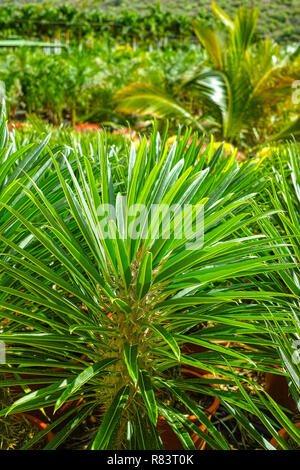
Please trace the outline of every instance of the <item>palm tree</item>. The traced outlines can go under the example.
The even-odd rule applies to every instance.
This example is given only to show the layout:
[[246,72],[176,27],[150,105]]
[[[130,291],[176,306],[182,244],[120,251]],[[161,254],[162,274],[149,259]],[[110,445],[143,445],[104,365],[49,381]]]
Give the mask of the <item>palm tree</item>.
[[[189,71],[182,76],[179,85],[174,87],[174,91],[181,97],[187,95],[192,98],[188,104],[182,99],[175,99],[173,94],[149,85],[133,83],[119,91],[115,97],[119,111],[179,120],[201,130],[210,128],[215,130],[222,139],[236,143],[246,141],[252,145],[259,143],[282,128],[282,121],[287,119],[282,110],[283,104],[286,109],[291,101],[291,87],[297,76],[300,66],[298,51],[288,54],[270,39],[261,39],[254,35],[258,18],[258,11],[254,8],[250,10],[240,7],[233,22],[226,13],[213,2],[212,7],[213,11],[225,27],[212,29],[204,20],[194,21],[194,30],[206,52],[206,60],[195,69]],[[197,105],[193,105],[196,97]]]

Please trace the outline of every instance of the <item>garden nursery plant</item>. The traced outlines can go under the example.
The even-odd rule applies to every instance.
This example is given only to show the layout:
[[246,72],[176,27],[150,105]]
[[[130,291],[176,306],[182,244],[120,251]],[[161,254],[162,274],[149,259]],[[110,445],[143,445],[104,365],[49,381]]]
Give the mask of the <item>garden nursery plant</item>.
[[296,0],[288,3],[283,1],[211,2],[201,0],[178,3],[169,0],[155,6],[137,6],[137,2],[103,2],[70,0],[65,6],[54,0],[46,4],[28,4],[15,0],[0,9],[0,450],[76,450],[105,459],[105,455],[137,455],[144,450],[200,458],[215,450],[300,450],[300,244],[299,49]]
[[[295,266],[294,258],[286,253],[287,239],[260,230],[266,219],[271,225],[278,209],[256,203],[265,190],[266,182],[262,175],[262,160],[236,162],[234,154],[225,159],[220,146],[215,152],[213,141],[204,148],[202,139],[188,130],[167,146],[167,133],[161,136],[155,126],[149,139],[141,138],[138,146],[125,143],[122,148],[109,144],[106,135],[101,132],[91,155],[87,156],[74,145],[51,145],[50,135],[40,143],[23,145],[7,128],[2,107],[1,134],[1,156],[6,186],[1,195],[1,259],[0,339],[5,345],[5,360],[1,367],[1,386],[11,392],[12,401],[0,410],[0,419],[22,414],[43,415],[48,425],[23,444],[22,449],[37,448],[56,449],[76,447],[82,449],[173,449],[174,441],[183,449],[224,449],[239,448],[236,438],[220,418],[212,420],[217,407],[228,413],[258,448],[271,449],[291,446],[277,434],[283,423],[288,423],[294,441],[299,444],[299,433],[287,411],[275,403],[252,374],[274,372],[273,364],[278,362],[278,334],[290,320],[292,307],[298,312],[293,293],[274,286],[274,280]],[[279,332],[270,335],[268,322],[278,326]],[[38,159],[44,162],[42,167],[33,163]],[[263,423],[267,435],[258,431]]]

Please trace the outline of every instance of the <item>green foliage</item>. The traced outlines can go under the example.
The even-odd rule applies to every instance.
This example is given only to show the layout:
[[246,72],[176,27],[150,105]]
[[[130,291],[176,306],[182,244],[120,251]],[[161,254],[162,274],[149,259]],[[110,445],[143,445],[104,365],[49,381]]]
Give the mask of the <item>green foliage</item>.
[[[193,38],[192,19],[198,16],[211,22],[213,18],[210,10],[211,0],[191,0],[187,2],[182,0],[162,0],[156,3],[151,0],[145,0],[142,4],[136,0],[124,0],[120,3],[112,4],[104,1],[86,0],[82,2],[72,0],[64,4],[57,0],[50,2],[25,2],[11,0],[8,5],[2,5],[0,11],[0,23],[3,36],[13,32],[18,35],[28,37],[55,37],[70,32],[70,38],[77,40],[90,35],[110,34],[121,39],[125,37],[135,40],[159,40],[163,37],[174,37],[181,40],[188,40]],[[299,13],[299,6],[297,0],[284,1],[280,0],[245,0],[241,3],[247,7],[256,7],[260,10],[261,15],[258,25],[258,33],[263,36],[270,36],[284,43],[299,42],[299,26],[296,20]],[[238,3],[225,0],[219,0],[218,5],[226,11],[230,16],[234,15]]]
[[[294,263],[277,250],[285,249],[285,240],[255,232],[258,224],[273,217],[273,211],[256,208],[253,216],[253,203],[265,185],[259,161],[237,164],[234,155],[224,160],[221,147],[214,153],[212,144],[204,152],[196,134],[190,144],[191,131],[186,131],[170,148],[155,128],[148,142],[145,137],[138,146],[118,148],[112,145],[103,133],[88,155],[76,145],[47,146],[47,140],[35,149],[35,157],[44,158],[46,166],[33,165],[26,146],[16,167],[3,114],[1,128],[2,156],[11,154],[7,178],[15,170],[13,198],[1,198],[1,258],[0,317],[2,321],[0,338],[7,344],[7,363],[1,366],[1,387],[21,386],[26,388],[14,403],[0,412],[0,416],[43,408],[53,416],[48,430],[53,429],[56,437],[44,447],[55,450],[91,413],[102,417],[86,445],[91,449],[159,449],[163,446],[159,432],[159,416],[163,416],[180,439],[185,449],[194,449],[194,444],[187,431],[195,432],[213,449],[229,449],[230,445],[194,398],[199,393],[220,399],[241,422],[244,412],[263,415],[265,404],[253,396],[254,409],[246,395],[229,387],[240,378],[239,371],[269,371],[278,354],[264,322],[273,320],[280,324],[288,320],[295,296],[287,291],[278,292],[272,278],[293,268]],[[162,220],[154,213],[158,231],[139,231],[138,237],[133,237],[133,227],[139,215],[130,213],[131,204],[144,204],[148,215],[153,204],[178,204],[178,212],[172,215],[170,238],[164,239],[160,230]],[[185,244],[192,241],[190,232],[179,240],[174,235],[184,205],[189,203],[204,205],[204,244],[191,251]],[[116,209],[117,221],[108,222],[108,237],[104,237],[99,204],[109,202]],[[207,379],[183,379],[180,369],[189,366],[207,370],[214,388],[207,385]],[[182,351],[186,342],[205,347],[204,353],[188,355]],[[65,403],[82,401],[63,415],[58,414]],[[261,447],[269,449],[271,445],[256,433],[251,432]],[[193,414],[206,429],[206,434],[186,417]],[[45,429],[23,447],[29,448],[46,434]],[[232,341],[229,349],[216,341]],[[250,377],[245,377],[244,384],[253,385]],[[127,195],[125,207],[121,204],[121,196]],[[173,367],[179,368],[177,375],[171,374]],[[257,281],[260,277],[266,279],[259,286]],[[219,384],[229,385],[224,391]]]
[[[168,15],[160,8],[152,9],[150,26],[160,39],[141,37],[138,43],[132,38],[130,31],[121,39],[117,34],[107,31],[101,38],[86,35],[79,40],[67,41],[68,47],[61,48],[59,44],[51,43],[52,49],[25,46],[0,51],[0,66],[1,94],[5,96],[11,119],[24,119],[25,113],[34,114],[54,124],[92,122],[112,130],[129,124],[136,129],[146,129],[150,121],[140,121],[140,116],[171,119],[171,130],[178,124],[190,125],[202,132],[212,133],[220,140],[232,142],[244,150],[293,135],[298,139],[300,122],[297,106],[292,99],[300,69],[299,49],[280,46],[271,39],[262,39],[256,30],[259,22],[257,9],[237,8],[234,19],[213,2],[214,23],[203,17],[194,19],[192,24],[194,39],[192,44],[187,33],[184,41],[168,39],[156,21],[166,24]],[[136,20],[136,15],[128,12],[125,20],[139,30],[143,25]],[[41,7],[31,5],[32,11]],[[75,18],[70,14],[70,22]]]
[[183,72],[188,64],[192,65],[196,61],[202,56],[199,47],[184,48],[177,50],[170,46],[163,49],[155,49],[151,51],[144,47],[140,47],[135,51],[129,46],[121,46],[116,42],[102,41],[97,41],[92,47],[86,44],[61,50],[60,54],[45,54],[42,49],[24,47],[19,49],[0,50],[0,80],[4,82],[7,105],[11,120],[20,113],[33,113],[55,124],[59,124],[66,121],[74,125],[79,121],[86,121],[106,124],[115,127],[119,125],[126,125],[126,118],[115,111],[113,96],[117,91],[131,81],[141,80],[161,86],[163,83],[167,88]]
[[[273,169],[273,176],[269,190],[266,192],[264,202],[273,207],[278,211],[274,216],[273,223],[262,222],[262,229],[273,236],[284,236],[289,243],[287,247],[283,247],[279,250],[285,257],[286,261],[293,260],[296,266],[293,270],[288,270],[278,277],[273,277],[274,287],[280,292],[292,292],[295,296],[295,302],[291,305],[289,318],[282,324],[274,318],[267,322],[271,337],[277,347],[279,359],[287,376],[290,394],[294,401],[296,409],[300,410],[300,357],[299,352],[300,348],[300,282],[299,262],[300,258],[300,217],[299,158],[297,146],[292,143],[272,151]],[[281,416],[282,427],[288,429],[292,440],[299,444],[300,440],[299,430],[294,429],[293,425],[285,416]],[[280,411],[271,400],[271,405],[274,414],[280,415]]]
[[3,38],[13,30],[15,35],[19,35],[23,37],[37,37],[41,38],[63,36],[67,35],[71,40],[77,41],[88,36],[97,36],[108,34],[118,39],[138,40],[151,41],[159,40],[163,37],[172,37],[184,39],[191,38],[193,34],[190,19],[181,14],[171,14],[162,10],[157,6],[149,9],[148,14],[141,14],[137,12],[124,10],[116,14],[112,12],[105,12],[96,8],[82,9],[69,5],[46,6],[42,4],[16,5],[9,4],[0,7],[0,25]]
[[[209,26],[205,20],[195,20],[193,24],[195,32],[206,52],[206,59],[196,67],[187,70],[170,94],[164,89],[139,83],[130,84],[116,94],[117,109],[123,112],[172,119],[189,124],[198,129],[208,129],[220,138],[238,145],[254,146],[266,141],[286,136],[298,129],[298,113],[292,103],[292,88],[300,69],[299,51],[291,53],[284,52],[274,43],[268,39],[259,40],[254,36],[259,12],[255,9],[239,8],[233,21],[213,1],[212,8],[215,14],[222,22],[224,26],[222,30]],[[284,126],[288,126],[284,134],[280,132]]]

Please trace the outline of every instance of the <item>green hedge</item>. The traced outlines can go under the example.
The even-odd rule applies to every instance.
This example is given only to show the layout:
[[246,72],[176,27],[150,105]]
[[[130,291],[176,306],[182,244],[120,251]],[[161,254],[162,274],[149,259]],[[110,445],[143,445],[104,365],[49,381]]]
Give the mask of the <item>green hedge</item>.
[[[2,39],[11,35],[42,38],[48,37],[53,38],[69,32],[71,40],[78,40],[89,35],[109,34],[116,38],[128,41],[133,40],[158,41],[165,37],[188,41],[194,38],[191,20],[197,16],[215,21],[210,5],[211,0],[162,0],[162,5],[146,0],[142,6],[138,0],[124,0],[120,2],[106,3],[97,7],[93,6],[83,9],[71,4],[64,4],[54,3],[50,4],[40,3],[21,4],[12,2],[8,4],[0,6],[0,35]],[[263,35],[269,35],[281,42],[300,41],[300,25],[297,20],[300,14],[299,0],[284,1],[280,0],[254,0],[236,1],[220,0],[216,2],[231,15],[241,3],[251,6],[257,6],[261,12],[258,27],[258,32]]]

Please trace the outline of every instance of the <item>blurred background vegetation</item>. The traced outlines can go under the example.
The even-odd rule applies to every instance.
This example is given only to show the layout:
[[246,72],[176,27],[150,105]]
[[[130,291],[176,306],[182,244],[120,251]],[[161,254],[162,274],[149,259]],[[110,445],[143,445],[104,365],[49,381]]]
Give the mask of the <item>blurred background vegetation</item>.
[[[299,143],[300,137],[300,1],[224,1],[165,0],[160,2],[74,0],[64,4],[57,0],[50,3],[0,2],[0,98],[2,102],[0,117],[0,234],[1,254],[0,337],[10,346],[8,363],[0,388],[9,387],[8,396],[0,395],[0,447],[29,448],[38,442],[13,441],[12,433],[19,435],[18,422],[6,421],[8,412],[45,409],[50,404],[59,408],[71,395],[60,395],[62,376],[70,380],[73,404],[81,401],[63,416],[67,424],[43,413],[56,435],[45,447],[57,449],[78,425],[80,439],[72,436],[66,446],[83,448],[102,421],[95,412],[90,423],[84,421],[90,412],[90,398],[98,397],[99,385],[91,374],[86,382],[86,371],[98,364],[98,350],[110,354],[118,343],[126,373],[129,355],[123,327],[124,312],[132,311],[122,297],[130,282],[126,273],[134,272],[130,303],[144,293],[138,285],[151,285],[139,322],[152,306],[160,312],[162,337],[165,346],[154,349],[155,364],[149,362],[157,396],[162,397],[156,370],[171,384],[199,393],[199,381],[181,380],[177,350],[188,340],[205,350],[198,357],[187,352],[186,363],[200,371],[205,363],[215,378],[204,378],[202,392],[220,401],[219,411],[207,420],[214,437],[218,431],[223,437],[217,443],[209,435],[210,448],[257,449],[300,448],[300,370],[299,364],[300,322],[300,231]],[[118,252],[102,263],[101,237],[93,244],[99,215],[95,209],[101,203],[128,193],[131,201],[149,204],[154,201],[205,202],[205,242],[203,252],[194,251],[193,259],[184,247],[155,240],[150,250],[135,243],[106,245],[106,253]],[[128,442],[129,448],[153,448],[144,417],[154,419],[157,407],[150,386],[150,404],[135,421],[137,440]],[[182,413],[187,407],[178,408],[178,393],[169,421],[183,436]],[[26,395],[24,401],[10,409],[17,384]],[[102,323],[108,326],[108,343],[95,333]],[[53,384],[36,399],[30,387]],[[95,448],[113,448],[110,442],[96,440]],[[138,347],[148,355],[148,336]],[[107,284],[104,297],[99,285]],[[108,428],[103,420],[100,434]],[[111,394],[111,411],[116,408]],[[187,439],[185,448],[194,448]],[[128,315],[131,334],[133,322]],[[189,410],[198,414],[198,406]]]
[[23,122],[32,114],[55,125],[80,125],[90,123],[113,130],[131,126],[137,131],[146,131],[154,117],[170,120],[171,136],[178,124],[187,124],[202,132],[213,133],[218,140],[224,140],[240,147],[244,150],[293,135],[297,138],[300,134],[300,122],[298,106],[292,98],[300,73],[300,52],[297,25],[300,9],[298,2],[268,1],[247,1],[242,3],[221,1],[216,4],[205,1],[182,1],[144,2],[142,6],[136,1],[99,2],[88,0],[81,2],[76,0],[63,4],[56,1],[49,3],[26,3],[14,1],[1,2],[0,8],[0,94],[5,97],[10,120]]

